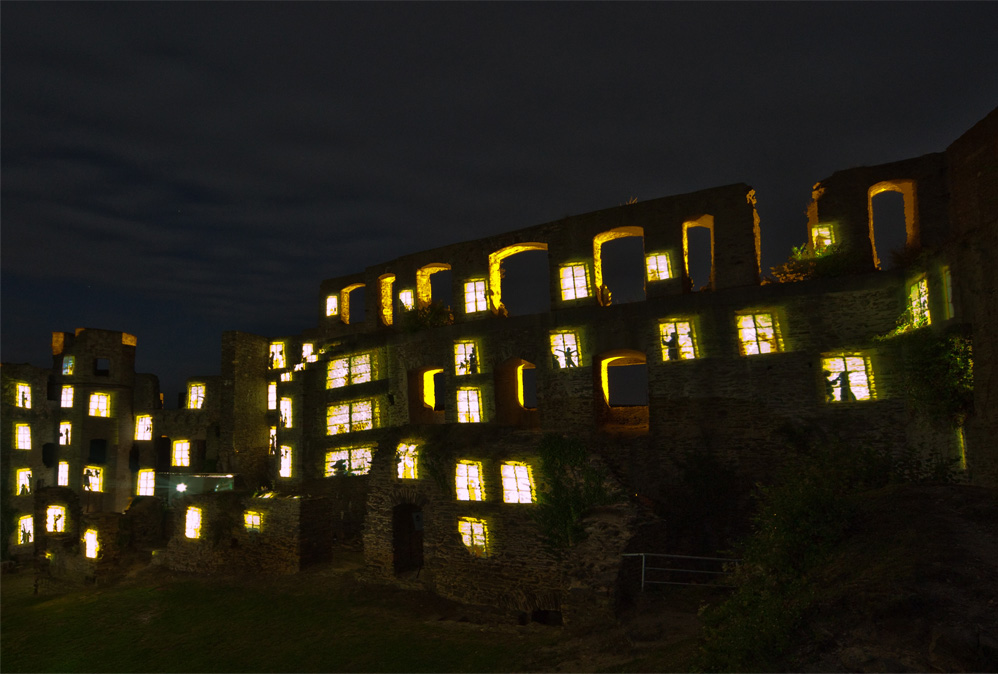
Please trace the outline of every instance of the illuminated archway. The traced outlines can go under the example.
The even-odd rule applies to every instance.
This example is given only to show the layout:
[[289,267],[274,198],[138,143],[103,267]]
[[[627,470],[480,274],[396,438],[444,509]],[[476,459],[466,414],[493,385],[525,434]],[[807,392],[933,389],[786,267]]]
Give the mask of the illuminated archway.
[[416,285],[417,307],[424,308],[430,305],[432,301],[432,295],[431,276],[439,271],[451,270],[451,265],[446,263],[432,263],[419,268],[416,272]]
[[876,195],[889,191],[901,193],[903,199],[903,203],[906,237],[906,249],[911,249],[917,247],[919,243],[919,229],[917,215],[917,198],[915,181],[908,179],[883,181],[871,186],[868,191],[868,208],[869,230],[874,266],[879,269],[883,268],[877,249],[874,223],[873,200]]
[[548,244],[540,242],[527,242],[504,247],[494,252],[489,255],[489,308],[495,314],[500,313],[502,290],[502,280],[501,263],[506,258],[525,251],[548,251]]
[[340,317],[343,323],[350,324],[350,307],[351,309],[350,301],[351,293],[356,290],[365,287],[365,284],[361,283],[357,283],[346,286],[341,290],[340,299]]
[[692,285],[692,276],[690,262],[689,230],[698,227],[706,228],[709,232],[710,258],[709,287],[713,289],[715,276],[714,251],[715,247],[714,242],[714,219],[712,215],[706,214],[694,219],[683,222],[683,252],[686,277],[687,281]]
[[597,234],[593,240],[594,279],[597,298],[601,305],[606,306],[609,302],[609,294],[604,291],[602,257],[602,247],[604,243],[620,238],[637,236],[643,238],[643,228],[638,226],[622,226]]
[[629,349],[620,349],[607,352],[603,354],[599,357],[599,368],[600,384],[604,402],[610,407],[610,401],[609,368],[614,367],[638,365],[642,365],[646,364],[647,358],[643,352]]
[[393,325],[393,309],[394,305],[393,286],[396,278],[395,274],[384,274],[379,277],[379,294],[380,318],[382,323],[387,326]]

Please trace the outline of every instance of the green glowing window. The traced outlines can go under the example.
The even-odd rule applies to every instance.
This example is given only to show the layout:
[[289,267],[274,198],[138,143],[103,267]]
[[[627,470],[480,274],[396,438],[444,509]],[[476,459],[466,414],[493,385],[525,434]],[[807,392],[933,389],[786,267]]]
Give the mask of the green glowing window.
[[660,339],[662,348],[662,361],[672,361],[684,359],[693,359],[697,357],[697,344],[692,321],[680,319],[667,319],[659,324]]
[[650,254],[646,256],[646,266],[647,280],[654,282],[673,278],[672,270],[668,254],[664,253],[659,253],[655,254]]
[[135,440],[152,440],[152,415],[140,415],[136,417],[135,434]]
[[70,355],[63,357],[62,370],[62,374],[68,376],[73,375],[75,367],[75,357]]
[[62,408],[70,408],[73,406],[74,394],[74,390],[73,386],[63,386],[61,390],[61,395],[60,404]]
[[501,473],[503,489],[503,498],[505,503],[532,503],[535,499],[535,491],[531,468],[526,463],[518,462],[507,462],[501,465]]
[[911,324],[913,328],[918,328],[930,325],[931,321],[928,300],[928,289],[927,280],[923,277],[910,285],[908,295],[908,308],[911,318]]
[[550,334],[551,351],[554,363],[557,368],[567,368],[580,366],[581,362],[581,356],[578,341],[578,335],[574,332],[555,332]]
[[16,383],[16,395],[15,404],[17,407],[30,409],[32,405],[31,394],[31,388],[29,384],[23,383]]
[[825,378],[825,396],[826,402],[854,402],[874,399],[873,375],[869,359],[861,354],[836,354],[822,358],[823,374]]
[[325,456],[325,477],[331,477],[337,475],[364,475],[370,472],[373,451],[373,447],[353,447],[327,452]]
[[460,461],[456,467],[456,494],[457,500],[466,501],[480,501],[484,500],[484,490],[482,480],[482,467],[480,462],[466,461]]
[[588,287],[588,277],[585,264],[578,263],[562,266],[560,269],[560,283],[562,300],[573,300],[585,298],[590,295]]
[[782,351],[783,347],[776,319],[771,313],[756,313],[737,316],[737,322],[740,351],[741,355],[754,355],[778,352]]
[[30,450],[32,445],[31,438],[31,429],[29,424],[15,424],[15,449]]
[[455,342],[454,348],[455,360],[455,372],[457,375],[478,374],[480,371],[480,361],[475,342],[471,341],[462,341],[460,342]]
[[368,382],[372,380],[372,358],[370,352],[336,359],[330,361],[328,367],[326,388],[330,389],[342,387],[349,385]]
[[469,281],[464,284],[465,300],[465,312],[468,314],[487,310],[486,291],[486,283],[484,279],[475,279]]
[[327,435],[334,435],[364,430],[373,429],[374,417],[374,405],[373,400],[361,400],[352,402],[330,405],[327,409]]
[[412,444],[400,443],[396,451],[397,475],[399,479],[417,479],[418,475],[418,452],[417,445]]
[[462,388],[457,390],[457,401],[458,423],[481,423],[481,410],[480,391],[476,388]]
[[489,557],[489,540],[487,524],[485,520],[473,518],[461,518],[458,522],[458,530],[462,538],[462,541],[470,553],[476,557]]

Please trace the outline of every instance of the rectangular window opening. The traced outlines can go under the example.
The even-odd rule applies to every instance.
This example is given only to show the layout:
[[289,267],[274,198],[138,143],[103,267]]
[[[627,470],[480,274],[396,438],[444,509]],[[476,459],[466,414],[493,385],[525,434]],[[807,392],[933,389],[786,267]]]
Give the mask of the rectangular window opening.
[[15,424],[15,449],[30,450],[32,447],[31,426],[27,424]]
[[63,357],[62,368],[62,375],[69,376],[73,375],[75,367],[75,357],[70,355]]
[[110,395],[105,393],[92,393],[89,400],[89,416],[100,417],[110,417]]
[[371,353],[364,353],[330,360],[328,366],[326,388],[331,389],[372,381],[373,371]]
[[562,299],[567,301],[585,298],[590,296],[589,288],[588,275],[586,265],[581,263],[563,265],[560,269],[560,286]]
[[201,409],[204,403],[206,385],[202,383],[194,383],[189,385],[188,391],[187,408],[190,409]]
[[18,545],[26,545],[34,542],[34,518],[30,515],[26,515],[18,518]]
[[330,405],[327,409],[327,435],[334,435],[372,429],[375,421],[373,400],[361,400],[352,402]]
[[60,406],[63,408],[72,408],[74,399],[74,390],[73,386],[63,386],[61,390]]
[[103,492],[103,469],[96,466],[85,466],[83,476],[83,490],[91,492]]
[[873,377],[869,358],[861,354],[837,354],[822,358],[823,375],[825,379],[825,400],[830,403],[851,402],[870,400],[875,398],[875,392],[873,384]]
[[458,524],[458,530],[465,546],[474,557],[480,557],[484,558],[489,556],[489,541],[487,524],[484,520],[473,518],[460,518]]
[[280,416],[281,426],[284,428],[293,428],[292,403],[292,399],[287,397],[282,397],[280,400]]
[[910,315],[910,325],[913,329],[931,325],[931,317],[929,307],[927,278],[922,277],[909,286],[908,299],[908,311]]
[[172,461],[172,465],[178,467],[190,467],[190,444],[189,440],[178,440],[173,442]]
[[280,458],[279,473],[280,477],[288,478],[292,477],[293,463],[292,448],[289,446],[280,446]]
[[87,529],[84,535],[84,553],[86,558],[92,559],[96,559],[98,555],[100,546],[98,540],[98,531],[93,529]]
[[660,323],[660,337],[663,361],[672,361],[697,358],[697,342],[692,320],[685,319],[667,319]]
[[653,282],[672,279],[673,275],[670,259],[667,253],[654,253],[646,256],[646,274],[648,282]]
[[771,313],[756,313],[737,316],[737,322],[740,351],[741,355],[754,355],[780,352],[784,349],[775,316]]
[[348,448],[327,452],[325,458],[325,477],[331,477],[341,475],[367,475],[370,471],[374,447],[357,447],[355,448]]
[[155,496],[155,471],[150,469],[144,469],[138,471],[137,486],[137,495],[144,496]]
[[399,479],[417,479],[418,475],[418,450],[417,445],[412,444],[400,443],[396,451],[397,475]]
[[566,368],[577,367],[581,365],[581,355],[579,347],[579,342],[577,333],[573,332],[559,332],[550,334],[550,340],[553,363],[556,368]]
[[107,358],[96,358],[94,361],[94,376],[109,376],[110,370],[110,360]]
[[267,398],[268,410],[277,410],[277,382],[270,382],[268,385],[267,396],[269,397]]
[[67,446],[71,445],[72,439],[72,422],[64,421],[60,423],[59,430],[59,445],[63,446]]
[[15,494],[19,496],[31,493],[31,482],[32,472],[30,468],[16,469],[16,489]]
[[152,415],[140,415],[136,417],[135,434],[134,440],[152,440]]
[[200,539],[202,523],[202,512],[200,508],[192,507],[187,507],[185,518],[185,534],[188,539]]
[[464,284],[465,304],[465,312],[468,314],[485,311],[487,309],[486,290],[486,283],[484,279],[476,279],[468,281]]
[[246,531],[251,532],[257,532],[261,531],[262,525],[263,514],[257,511],[248,510],[244,512],[244,526]]
[[285,344],[282,342],[275,342],[270,344],[269,351],[269,369],[282,369],[287,367],[287,362],[285,352]]
[[484,501],[484,489],[482,479],[482,466],[480,462],[466,461],[462,461],[457,464],[455,473],[456,479],[456,499],[462,501]]
[[57,470],[57,486],[68,486],[69,482],[69,462],[59,462]]
[[457,410],[459,423],[478,423],[482,422],[480,391],[476,388],[464,388],[457,391]]
[[503,500],[507,503],[533,503],[536,499],[535,490],[531,467],[527,464],[522,462],[507,462],[502,464],[501,471],[503,490]]
[[475,341],[467,341],[465,342],[455,342],[454,350],[455,358],[455,372],[457,375],[478,374],[480,371],[480,361]]
[[330,295],[326,297],[326,316],[329,317],[338,316],[339,312],[339,300],[338,295]]
[[15,405],[21,408],[30,409],[32,405],[31,385],[24,383],[16,383],[16,394]]
[[46,510],[46,531],[50,533],[61,533],[65,532],[66,526],[66,507],[58,505],[49,505]]

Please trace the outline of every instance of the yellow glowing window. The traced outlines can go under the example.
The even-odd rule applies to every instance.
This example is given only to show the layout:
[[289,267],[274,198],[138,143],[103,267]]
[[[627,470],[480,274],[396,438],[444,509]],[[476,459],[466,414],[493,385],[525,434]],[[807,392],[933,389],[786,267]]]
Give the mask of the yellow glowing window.
[[144,496],[153,496],[155,493],[155,471],[151,469],[138,470],[137,487],[137,495]]
[[468,501],[480,501],[484,500],[484,491],[482,481],[482,471],[481,462],[461,461],[456,465],[456,492],[457,500]]
[[271,454],[275,454],[277,449],[277,430],[276,426],[270,426],[269,429],[269,445]]
[[486,284],[484,279],[467,281],[464,285],[465,299],[465,313],[473,313],[487,310],[486,289]]
[[572,332],[559,332],[550,334],[551,353],[555,364],[557,368],[578,367],[581,363],[580,350],[578,344],[578,337],[576,333]]
[[306,343],[302,345],[302,361],[311,363],[317,361],[317,356],[314,352],[314,345],[310,343]]
[[291,371],[287,371],[280,374],[280,381],[285,382],[289,382],[293,380],[293,374]]
[[16,383],[16,398],[15,403],[17,407],[26,408],[31,408],[31,390],[30,385],[23,383]]
[[98,492],[103,492],[103,468],[92,466],[87,466],[84,468],[83,491]]
[[812,243],[815,253],[820,253],[836,243],[832,226],[828,225],[815,225],[811,230]]
[[84,544],[85,558],[96,559],[98,555],[99,549],[98,534],[97,530],[91,529],[87,529],[83,538]]
[[68,486],[69,480],[69,462],[59,462],[57,472],[57,486]]
[[339,300],[338,295],[330,295],[326,297],[326,316],[337,316],[339,312]]
[[660,339],[662,347],[662,361],[669,361],[685,359],[693,359],[697,357],[697,344],[692,322],[674,319],[669,319],[660,323]]
[[19,495],[31,493],[31,481],[32,473],[31,469],[26,468],[16,470],[16,494]]
[[34,539],[34,535],[33,516],[29,515],[18,517],[18,544],[23,545],[32,543]]
[[280,400],[280,418],[282,427],[287,428],[292,428],[293,421],[292,408],[292,398],[282,397]]
[[873,384],[873,377],[869,359],[859,354],[842,354],[822,358],[823,374],[825,378],[825,396],[827,402],[853,402],[873,399],[875,395]]
[[285,346],[283,342],[270,343],[269,352],[269,369],[281,369],[286,367]]
[[584,298],[589,296],[588,281],[586,266],[583,264],[573,264],[560,267],[560,283],[562,300],[572,300]]
[[945,307],[946,309],[945,318],[948,319],[955,317],[955,313],[953,301],[953,295],[952,276],[948,266],[944,266],[942,269],[942,278],[946,303]]
[[262,527],[262,519],[263,515],[260,512],[248,510],[244,512],[244,526],[247,531],[260,531]]
[[481,423],[481,412],[480,391],[476,388],[465,388],[457,390],[457,401],[458,423]]
[[443,372],[443,369],[432,369],[423,372],[423,404],[430,409],[436,409],[436,396],[435,375]]
[[928,302],[928,287],[926,278],[921,278],[909,287],[908,302],[908,307],[911,317],[911,321],[912,327],[918,328],[931,324],[931,319]]
[[61,399],[60,403],[62,408],[70,408],[73,406],[74,394],[74,390],[73,386],[63,386],[61,390]]
[[65,421],[60,423],[59,432],[59,445],[67,446],[71,445],[72,427],[71,422]]
[[172,463],[173,466],[190,466],[190,442],[186,440],[179,440],[173,442]]
[[738,315],[737,321],[740,351],[741,355],[750,355],[763,354],[782,351],[782,342],[780,337],[777,323],[773,315],[769,313]]
[[398,478],[403,479],[417,479],[418,473],[418,452],[417,445],[401,443],[396,450],[397,474]]
[[327,452],[325,456],[325,477],[348,474],[357,475],[364,475],[370,473],[373,451],[373,447],[358,447]]
[[204,403],[205,391],[205,385],[200,383],[190,384],[188,391],[188,396],[187,405],[188,409],[201,409]]
[[268,384],[268,409],[273,410],[277,409],[277,382],[272,382]]
[[668,254],[664,253],[652,254],[646,256],[646,269],[648,281],[656,281],[665,280],[673,278],[672,270]]
[[372,400],[361,400],[353,402],[331,405],[327,409],[327,435],[333,435],[371,429],[374,421],[374,406]]
[[399,294],[399,301],[404,310],[411,311],[414,307],[414,292],[410,289],[402,290]]
[[293,466],[292,459],[292,448],[288,446],[280,446],[280,460],[279,473],[280,477],[290,478],[292,475]]
[[64,506],[54,505],[49,505],[46,510],[46,531],[53,533],[60,533],[65,531],[66,523],[66,510]]
[[506,462],[501,467],[504,503],[530,503],[534,501],[534,485],[530,466],[524,463],[516,462]]
[[462,541],[471,554],[476,557],[489,557],[489,544],[487,524],[484,520],[473,518],[461,518],[458,522],[458,530],[462,538]]
[[149,415],[140,415],[136,417],[135,436],[134,440],[152,440],[152,417]]
[[92,393],[89,400],[89,415],[97,417],[109,417],[110,408],[109,403],[110,395],[105,393]]
[[30,425],[26,424],[15,424],[15,448],[17,449],[30,450],[32,445],[31,438],[31,432]]
[[185,534],[187,538],[193,539],[197,539],[201,536],[202,514],[201,509],[196,507],[188,507],[186,511],[185,524]]
[[337,388],[352,384],[369,382],[372,378],[372,361],[371,354],[367,353],[330,360],[327,372],[327,388]]
[[73,375],[75,367],[75,356],[64,356],[62,366],[62,374],[68,376]]
[[454,347],[455,361],[455,371],[457,375],[476,374],[480,373],[480,361],[475,342],[456,342]]

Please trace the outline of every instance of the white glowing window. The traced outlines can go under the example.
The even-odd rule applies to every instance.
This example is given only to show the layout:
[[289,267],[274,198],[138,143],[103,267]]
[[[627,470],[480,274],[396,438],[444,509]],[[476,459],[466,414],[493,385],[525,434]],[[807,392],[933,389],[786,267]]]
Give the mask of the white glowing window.
[[260,512],[248,510],[244,512],[244,526],[247,531],[260,531],[262,527],[262,520],[263,516]]
[[173,442],[172,465],[182,467],[190,466],[190,442],[186,440],[179,440]]
[[782,351],[782,342],[779,334],[777,322],[771,313],[758,313],[737,316],[737,321],[740,351],[741,355],[753,355],[770,353]]
[[399,301],[404,310],[411,311],[414,307],[414,297],[413,290],[402,290],[399,294]]
[[282,397],[280,400],[280,418],[282,427],[287,428],[292,428],[293,421],[292,410],[292,398]]
[[201,383],[194,383],[189,386],[187,405],[188,409],[201,409],[204,403],[205,391],[205,385]]
[[19,495],[31,493],[31,481],[32,473],[31,469],[26,468],[16,470],[16,494]]
[[92,466],[87,466],[84,468],[83,481],[83,491],[98,492],[103,492],[103,468]]
[[67,446],[71,445],[72,437],[72,426],[71,422],[65,421],[60,423],[59,430],[59,445]]
[[518,462],[506,462],[501,467],[501,473],[503,489],[503,498],[505,503],[533,503],[535,492],[531,469],[527,464]]
[[418,473],[418,452],[417,445],[401,443],[396,450],[397,476],[401,479],[417,479]]
[[356,448],[349,448],[328,452],[325,456],[325,477],[348,474],[357,475],[364,475],[370,472],[373,451],[373,447],[360,447]]
[[471,313],[483,311],[487,310],[486,293],[486,285],[485,280],[472,280],[464,283],[465,301],[465,313]]
[[135,436],[134,440],[152,440],[152,419],[151,415],[140,415],[136,417]]
[[374,405],[372,400],[361,400],[353,402],[331,405],[327,409],[327,435],[333,435],[371,429],[374,423]]
[[277,382],[272,382],[268,384],[268,410],[273,410],[277,409]]
[[815,225],[811,230],[812,243],[815,253],[822,253],[826,249],[836,243],[832,226],[828,225]]
[[372,378],[371,354],[367,353],[330,360],[327,372],[327,388],[337,388],[352,384],[369,382]]
[[317,356],[314,352],[314,345],[310,343],[306,343],[302,345],[302,361],[311,363],[317,361]]
[[912,327],[918,328],[931,324],[931,319],[928,302],[928,287],[926,278],[921,278],[909,287],[908,303],[908,307],[911,317],[911,321]]
[[457,500],[468,501],[480,501],[484,500],[484,490],[482,480],[482,470],[481,463],[469,461],[460,461],[456,467],[456,494]]
[[46,531],[53,533],[60,533],[65,531],[66,523],[66,510],[64,506],[51,505],[46,508]]
[[68,486],[69,480],[69,462],[59,462],[57,472],[57,486]]
[[457,401],[458,423],[481,423],[481,408],[480,393],[479,389],[473,388],[466,388],[457,390]]
[[151,469],[138,470],[137,487],[137,495],[144,496],[151,496],[155,495],[155,471]]
[[29,384],[23,383],[16,383],[16,398],[15,403],[17,407],[26,408],[31,408],[31,389]]
[[475,342],[456,342],[454,346],[455,362],[455,371],[457,375],[476,374],[480,373],[480,362],[478,353]]
[[461,518],[458,522],[458,530],[462,538],[462,541],[471,554],[476,557],[489,557],[489,545],[487,524],[484,520],[473,518]]
[[109,403],[110,395],[105,393],[92,393],[89,400],[89,415],[97,417],[109,417],[110,407]]
[[34,523],[33,516],[29,515],[21,516],[18,520],[18,545],[24,545],[32,543],[34,539]]
[[202,513],[200,509],[196,507],[188,507],[186,511],[185,522],[185,534],[187,538],[193,539],[197,539],[201,536],[202,517]]
[[954,317],[955,313],[953,299],[952,275],[948,266],[944,266],[942,269],[942,277],[946,304],[945,307],[946,309],[945,318],[950,319]]
[[646,272],[648,281],[656,281],[665,280],[673,278],[671,266],[668,254],[663,253],[651,254],[646,256]]
[[558,368],[578,367],[581,363],[581,358],[577,334],[573,332],[559,332],[550,334],[551,351],[554,362]]
[[85,557],[91,559],[96,559],[99,551],[98,532],[93,529],[88,529],[83,536]]
[[326,297],[326,316],[337,316],[339,312],[339,300],[338,295],[330,295]]
[[75,356],[64,356],[62,366],[62,374],[68,376],[73,375],[75,367]]
[[271,454],[276,454],[277,446],[277,430],[276,426],[270,426],[269,429],[269,446]]
[[853,402],[873,399],[875,395],[873,385],[873,376],[869,359],[861,354],[842,354],[822,358],[823,374],[825,378],[825,394],[826,402]]
[[269,351],[269,369],[281,369],[286,367],[285,346],[284,342],[275,342],[270,344]]
[[293,374],[291,371],[287,371],[280,374],[280,382],[289,382],[293,380]]
[[73,406],[74,394],[74,390],[73,386],[63,386],[61,390],[61,401],[60,403],[62,408],[70,408]]
[[30,450],[32,445],[31,438],[31,432],[30,425],[26,424],[15,424],[15,448],[17,449]]
[[288,478],[292,477],[293,464],[292,459],[292,448],[288,446],[280,446],[280,458],[279,473],[280,477]]
[[583,264],[573,264],[560,267],[560,283],[562,300],[572,300],[584,298],[589,296],[588,281],[586,266]]
[[662,349],[662,361],[671,361],[685,359],[693,359],[697,357],[697,344],[692,322],[688,321],[670,319],[660,323],[660,338]]

